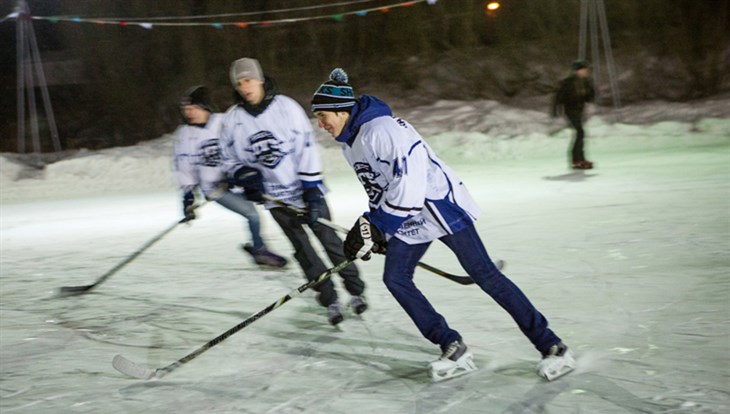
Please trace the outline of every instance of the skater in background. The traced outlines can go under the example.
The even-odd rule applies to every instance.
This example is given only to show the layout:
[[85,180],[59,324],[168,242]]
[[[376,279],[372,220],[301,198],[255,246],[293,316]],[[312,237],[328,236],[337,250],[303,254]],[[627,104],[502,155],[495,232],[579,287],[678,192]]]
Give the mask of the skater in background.
[[588,63],[584,61],[575,61],[571,66],[572,74],[561,81],[554,96],[551,111],[552,117],[558,117],[563,112],[575,131],[570,152],[571,165],[573,169],[593,169],[593,163],[585,159],[584,144],[585,133],[583,125],[584,107],[587,102],[593,102],[595,98],[595,92],[590,76],[590,68]]
[[430,365],[431,375],[436,382],[475,370],[471,354],[458,331],[449,326],[443,316],[435,310],[413,281],[415,267],[433,240],[439,240],[451,249],[474,282],[511,315],[519,327],[541,354],[542,358],[538,365],[538,374],[551,380],[572,370],[575,363],[568,348],[548,326],[548,321],[530,302],[523,292],[495,266],[475,229],[474,223],[480,211],[457,174],[441,160],[408,122],[394,116],[388,105],[375,97],[363,95],[356,99],[345,72],[338,68],[331,72],[329,79],[318,88],[313,97],[311,108],[318,121],[318,125],[342,145],[344,157],[355,172],[369,199],[369,211],[360,216],[348,234],[344,244],[347,258],[368,260],[372,252],[385,254],[383,282],[426,339],[440,347],[442,356]]
[[[323,182],[322,167],[310,120],[303,109],[296,101],[279,93],[273,80],[264,74],[257,59],[242,58],[233,62],[230,71],[230,79],[238,97],[238,102],[231,107],[225,115],[222,137],[224,159],[229,176],[238,185],[244,188],[246,196],[252,201],[263,202],[263,193],[307,212],[304,218],[294,215],[287,209],[269,201],[265,205],[294,247],[294,255],[309,281],[315,280],[329,268],[318,255],[304,227],[308,226],[322,245],[334,266],[344,261],[342,240],[333,229],[317,222],[319,218],[330,220],[330,212],[325,197],[327,190]],[[365,286],[354,263],[339,272],[345,288],[350,294],[349,306],[356,315],[368,309],[363,294]],[[319,304],[327,308],[328,321],[334,326],[342,321],[344,307],[338,298],[333,281],[329,278],[314,286]]]
[[272,252],[267,249],[260,233],[261,229],[260,217],[254,204],[234,189],[229,189],[221,163],[220,137],[223,115],[216,112],[210,102],[208,90],[205,86],[195,86],[186,91],[179,104],[184,123],[175,130],[173,176],[182,193],[183,212],[185,222],[196,218],[194,208],[197,189],[201,190],[205,198],[213,201],[242,216],[247,220],[252,242],[244,245],[244,249],[250,253],[257,264],[278,268],[286,265],[286,259]]

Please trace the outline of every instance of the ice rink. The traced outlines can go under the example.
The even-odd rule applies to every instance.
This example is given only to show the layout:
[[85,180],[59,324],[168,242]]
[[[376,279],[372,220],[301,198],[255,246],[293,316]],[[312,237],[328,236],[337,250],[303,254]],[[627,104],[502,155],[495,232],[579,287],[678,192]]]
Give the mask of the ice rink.
[[[163,139],[136,147],[84,153],[34,172],[3,156],[0,214],[0,411],[4,413],[308,413],[313,414],[412,413],[730,413],[730,118],[713,118],[689,122],[659,121],[644,125],[608,123],[595,116],[588,124],[588,153],[598,168],[577,173],[566,169],[569,129],[550,134],[549,121],[530,113],[505,111],[499,118],[513,123],[495,132],[482,129],[490,115],[448,102],[410,113],[409,119],[445,160],[456,169],[484,211],[476,225],[492,257],[506,260],[505,274],[518,284],[578,357],[579,370],[550,384],[534,374],[539,355],[497,303],[475,286],[461,286],[432,273],[417,269],[416,283],[472,349],[478,372],[441,383],[431,383],[426,367],[441,351],[423,338],[381,282],[382,257],[358,263],[368,287],[369,310],[360,317],[348,314],[342,324],[332,328],[309,290],[161,379],[148,381],[126,377],[110,365],[116,353],[149,368],[166,367],[262,309],[305,282],[287,241],[267,212],[261,211],[268,247],[289,257],[290,265],[282,271],[261,270],[238,247],[249,239],[243,219],[215,204],[201,207],[198,220],[179,226],[88,295],[54,298],[57,287],[90,284],[180,218],[180,198],[169,178],[170,143]],[[366,206],[364,192],[330,143],[322,143],[334,222],[349,228]],[[422,261],[455,274],[463,274],[449,250],[435,242]],[[473,128],[460,130],[439,120],[443,114],[471,114]]]

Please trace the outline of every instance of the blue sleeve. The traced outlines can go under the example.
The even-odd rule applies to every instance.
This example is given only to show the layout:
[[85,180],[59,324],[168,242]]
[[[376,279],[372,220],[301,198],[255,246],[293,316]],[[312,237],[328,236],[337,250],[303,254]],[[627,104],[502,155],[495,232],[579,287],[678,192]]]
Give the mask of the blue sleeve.
[[404,222],[412,216],[404,216],[406,217],[392,215],[385,212],[381,207],[364,214],[372,224],[376,226],[383,234],[395,235],[395,234],[402,224]]

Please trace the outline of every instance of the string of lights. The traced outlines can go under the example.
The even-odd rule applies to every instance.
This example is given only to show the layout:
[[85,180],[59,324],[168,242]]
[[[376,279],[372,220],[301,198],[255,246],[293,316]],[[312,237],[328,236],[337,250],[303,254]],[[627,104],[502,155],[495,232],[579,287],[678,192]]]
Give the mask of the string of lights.
[[[181,21],[184,20],[253,15],[258,15],[266,13],[279,13],[297,11],[305,8],[282,9],[270,11],[252,12],[224,15],[214,15],[184,16],[180,17],[168,16],[145,18],[93,18],[74,16],[40,16],[30,15],[24,16],[30,19],[44,21],[52,23],[66,22],[75,23],[88,23],[102,25],[115,25],[123,27],[135,26],[150,29],[157,27],[172,27],[205,26],[220,29],[227,27],[234,27],[243,28],[255,26],[263,26],[320,20],[328,20],[341,21],[347,16],[355,15],[363,17],[372,12],[386,13],[395,8],[411,7],[419,3],[436,4],[437,0],[412,0],[382,6],[356,9],[352,11],[304,17],[297,17],[263,20],[250,20],[203,22]],[[22,14],[17,11],[6,16],[3,20],[21,18]],[[338,3],[336,5],[356,5],[367,1],[361,0]],[[320,6],[328,7],[334,4]]]
[[[349,1],[308,6],[260,11],[201,15],[179,16],[140,17],[106,17],[105,20],[124,21],[145,21],[184,20],[201,20],[219,18],[235,17],[268,14],[277,14],[297,12],[301,11],[322,9],[343,6],[350,6],[355,4],[370,3],[377,0],[353,0]],[[72,16],[57,16],[60,17],[74,17]]]

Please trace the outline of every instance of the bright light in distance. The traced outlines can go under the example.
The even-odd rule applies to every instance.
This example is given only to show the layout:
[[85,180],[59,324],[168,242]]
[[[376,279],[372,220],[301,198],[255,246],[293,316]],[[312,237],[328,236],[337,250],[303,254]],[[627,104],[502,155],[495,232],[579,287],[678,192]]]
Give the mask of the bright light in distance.
[[489,2],[486,7],[488,10],[492,11],[496,10],[500,7],[500,3],[495,1],[491,2]]

